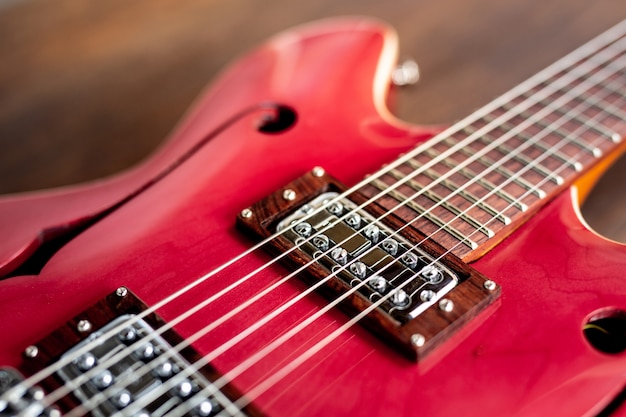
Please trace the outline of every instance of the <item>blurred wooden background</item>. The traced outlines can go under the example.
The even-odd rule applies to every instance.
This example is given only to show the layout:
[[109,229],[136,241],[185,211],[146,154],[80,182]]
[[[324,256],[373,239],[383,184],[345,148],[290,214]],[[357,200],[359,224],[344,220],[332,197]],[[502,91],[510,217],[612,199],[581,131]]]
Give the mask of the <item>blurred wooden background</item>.
[[[626,17],[626,0],[384,0],[319,0],[302,2],[294,0],[118,0],[96,1],[68,0],[0,0],[0,193],[18,192],[79,182],[105,176],[125,168],[142,159],[162,141],[200,91],[226,63],[274,33],[300,23],[329,16],[349,14],[371,15],[388,21],[399,31],[402,55],[416,58],[423,72],[420,84],[401,93],[396,114],[413,123],[448,123],[462,117],[512,87],[597,34]],[[626,158],[622,158],[596,189],[584,209],[589,222],[604,234],[626,242]]]

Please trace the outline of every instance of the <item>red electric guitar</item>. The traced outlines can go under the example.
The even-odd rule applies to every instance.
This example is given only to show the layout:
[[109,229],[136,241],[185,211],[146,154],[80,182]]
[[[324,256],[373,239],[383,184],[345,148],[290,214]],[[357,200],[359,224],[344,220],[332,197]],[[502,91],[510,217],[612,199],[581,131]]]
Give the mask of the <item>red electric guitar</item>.
[[626,248],[592,233],[581,218],[578,203],[602,171],[624,150],[626,127],[626,20],[445,131],[407,125],[393,118],[385,106],[397,46],[394,31],[379,22],[357,18],[324,21],[280,34],[230,67],[201,99],[169,141],[146,162],[115,177],[86,185],[5,197],[0,202],[0,416],[311,416],[626,415],[626,281]]

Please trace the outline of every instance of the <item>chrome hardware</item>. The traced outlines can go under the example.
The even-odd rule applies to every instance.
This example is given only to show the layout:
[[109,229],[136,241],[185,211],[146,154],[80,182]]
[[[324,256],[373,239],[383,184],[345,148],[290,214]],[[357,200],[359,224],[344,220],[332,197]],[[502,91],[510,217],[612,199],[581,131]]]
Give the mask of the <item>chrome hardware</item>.
[[80,320],[77,324],[77,330],[82,333],[84,333],[89,332],[92,328],[92,324],[87,320]]
[[422,334],[413,334],[410,339],[412,345],[419,348],[420,347],[422,347],[425,343],[426,339],[425,338]]
[[335,203],[330,204],[327,209],[330,213],[336,215],[334,216],[339,216],[342,214],[343,210],[343,206],[342,204],[338,202],[333,202]]
[[489,291],[494,291],[497,287],[497,285],[494,281],[490,280],[485,280],[483,284],[484,288],[488,290]]
[[439,301],[439,309],[445,312],[451,312],[454,308],[454,304],[451,300],[447,299],[443,299]]
[[387,286],[387,281],[383,278],[379,276],[376,275],[369,279],[369,285],[375,290],[379,293],[383,293],[387,290],[388,284]]
[[57,408],[53,406],[46,406],[43,401],[45,397],[44,391],[39,387],[29,387],[21,384],[25,379],[19,372],[12,368],[0,368],[0,416],[16,416],[21,415],[26,416],[59,417],[62,415]]
[[364,229],[364,233],[366,237],[374,243],[378,243],[378,241],[380,233],[380,229],[378,226],[371,224]]
[[313,176],[317,177],[321,177],[325,175],[325,170],[321,167],[317,166],[312,169],[312,172]]
[[415,61],[411,59],[407,59],[401,63],[392,71],[391,78],[393,84],[400,87],[410,85],[414,85],[419,81],[420,77],[420,73],[418,65]]
[[409,305],[411,300],[407,293],[404,290],[400,289],[396,291],[391,295],[391,301],[396,307],[401,308],[405,308]]
[[347,262],[348,254],[346,250],[340,247],[337,248],[333,249],[331,252],[331,258],[341,265],[343,265]]
[[153,358],[155,354],[155,349],[153,344],[151,343],[147,343],[142,346],[136,352],[137,355],[140,359],[145,361],[149,360]]
[[432,265],[428,265],[419,272],[423,279],[433,284],[437,284],[443,280],[443,276],[440,270],[436,266]]
[[253,213],[250,209],[246,208],[241,211],[241,216],[245,218],[249,218],[252,217]]
[[128,327],[120,332],[118,336],[120,340],[124,342],[125,344],[129,344],[133,343],[136,339],[137,335],[136,331],[131,327]]
[[437,295],[431,290],[425,290],[420,293],[420,299],[424,302],[429,302],[433,300],[433,298]]
[[329,240],[327,236],[321,234],[319,235],[314,237],[312,241],[313,245],[319,249],[323,251],[324,251],[328,250],[329,246]]
[[311,235],[312,227],[310,224],[305,222],[301,222],[294,226],[294,231],[299,235],[306,238],[310,236]]
[[389,238],[385,240],[384,240],[381,245],[384,250],[391,255],[394,256],[397,254],[398,250],[398,242],[393,239]]
[[[324,193],[306,204],[315,210],[313,214],[305,218],[304,210],[299,209],[278,224],[277,231],[286,233],[283,235],[297,245],[330,271],[336,271],[338,277],[351,287],[359,287],[358,292],[372,301],[385,297],[381,304],[380,308],[398,320],[405,321],[418,315],[456,286],[459,280],[456,275],[420,249],[414,249],[408,241],[378,222],[366,212],[355,208],[354,203],[346,199],[336,201],[338,193]],[[367,285],[359,285],[359,281],[367,278]]]
[[367,268],[365,264],[359,261],[356,261],[350,265],[349,269],[352,274],[359,278],[363,278],[366,276]]
[[407,251],[400,259],[402,263],[403,263],[410,268],[415,268],[418,262],[418,258],[415,254],[408,252]]
[[282,195],[283,199],[287,201],[291,201],[295,200],[296,196],[297,196],[295,191],[291,189],[287,189],[285,190],[284,190]]
[[102,390],[112,385],[114,381],[114,378],[112,374],[109,370],[104,370],[93,378],[92,379],[92,383],[98,388]]
[[[87,403],[96,395],[105,389],[112,390],[112,394],[98,404],[90,413],[95,417],[103,417],[115,414],[120,410],[125,410],[121,415],[148,416],[160,409],[166,411],[191,395],[206,389],[215,393],[198,399],[196,403],[209,402],[212,406],[209,415],[213,415],[223,408],[217,401],[227,401],[216,388],[207,388],[213,384],[196,370],[187,374],[170,389],[162,390],[166,379],[176,378],[182,370],[190,368],[189,362],[160,335],[154,333],[154,329],[142,319],[131,320],[132,315],[121,315],[66,352],[61,358],[71,357],[78,350],[89,344],[93,348],[79,357],[73,364],[66,365],[58,371],[58,376],[65,384],[75,380],[98,365],[104,368],[95,375],[83,383],[74,385],[73,394],[81,403]],[[148,336],[150,338],[130,355],[123,355],[119,360],[111,361],[111,358],[129,345]],[[117,337],[106,338],[107,332],[126,323],[131,323]],[[140,372],[148,361],[152,369],[147,372]],[[132,405],[138,401],[147,401],[141,407]],[[168,351],[168,358],[160,355]],[[159,390],[163,391],[150,400]]]
[[125,287],[119,287],[116,291],[116,295],[120,297],[125,297],[128,293],[128,289]]
[[97,365],[97,360],[95,356],[91,353],[85,353],[78,358],[75,363],[77,367],[80,371],[85,372],[91,369]]
[[33,345],[29,346],[24,350],[24,355],[29,358],[34,358],[38,356],[39,352],[39,350],[37,346]]

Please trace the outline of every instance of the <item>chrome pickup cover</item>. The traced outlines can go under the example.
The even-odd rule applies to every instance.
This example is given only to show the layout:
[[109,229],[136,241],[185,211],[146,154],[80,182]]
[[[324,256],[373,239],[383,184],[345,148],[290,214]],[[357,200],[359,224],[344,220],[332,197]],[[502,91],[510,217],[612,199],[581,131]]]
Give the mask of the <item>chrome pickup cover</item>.
[[[96,417],[106,417],[118,412],[124,416],[152,416],[163,415],[188,401],[194,404],[184,404],[190,411],[182,415],[197,416],[214,416],[231,402],[184,358],[164,339],[157,334],[145,320],[131,320],[133,315],[125,315],[117,318],[63,355],[61,359],[76,356],[75,352],[88,344],[95,345],[89,351],[79,356],[58,372],[63,382],[74,387],[73,393],[80,401],[83,407],[89,407],[91,414]],[[82,375],[101,364],[107,364],[86,382],[77,386],[73,382]],[[109,331],[127,322],[130,323],[114,337],[104,337]],[[129,351],[129,346],[143,339],[147,339],[139,348]],[[195,394],[201,391],[215,393],[209,396]],[[92,402],[98,395],[104,393],[102,400]],[[167,387],[168,380],[172,380],[171,387]],[[146,367],[152,370],[145,372]]]
[[[223,376],[212,365],[201,360],[202,356],[161,318],[129,290],[125,287],[120,287],[61,326],[29,348],[37,354],[25,355],[21,371],[25,375],[33,375],[48,367],[58,368],[56,372],[41,380],[35,396],[58,415],[48,413],[48,417],[80,413],[96,417],[115,416],[159,417],[164,415],[193,417],[230,416],[258,416],[258,412],[251,404],[242,410],[233,403],[243,395],[231,384],[224,383]],[[0,394],[0,416],[2,416],[2,401],[5,397]],[[10,403],[5,409],[16,409]]]
[[[427,308],[437,302],[459,283],[459,278],[446,267],[387,227],[363,210],[358,210],[355,204],[345,198],[337,199],[340,194],[328,191],[297,210],[278,224],[277,230],[330,271],[338,271],[336,275],[371,301],[377,302],[389,294],[379,307],[399,322],[405,322],[418,316]],[[302,221],[307,216],[321,207],[325,209]]]

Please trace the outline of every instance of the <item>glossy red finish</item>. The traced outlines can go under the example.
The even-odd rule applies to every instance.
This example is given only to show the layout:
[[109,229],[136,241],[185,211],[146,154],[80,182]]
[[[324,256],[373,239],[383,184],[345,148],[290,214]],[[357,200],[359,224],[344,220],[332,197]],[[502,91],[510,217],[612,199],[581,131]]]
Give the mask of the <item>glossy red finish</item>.
[[[433,129],[405,125],[384,114],[380,81],[389,75],[395,46],[392,32],[382,24],[364,19],[348,19],[323,23],[280,35],[236,63],[213,85],[169,141],[153,158],[134,170],[98,183],[57,191],[7,197],[0,201],[0,260],[5,266],[24,255],[39,230],[70,223],[114,204],[176,160],[183,152],[235,114],[265,101],[291,105],[298,113],[298,124],[282,134],[266,135],[255,130],[261,112],[252,112],[232,123],[176,170],[70,242],[55,255],[38,276],[23,276],[0,281],[0,365],[17,366],[23,349],[122,284],[151,305],[248,249],[252,244],[233,228],[237,212],[318,165],[349,185],[434,133]],[[564,193],[474,265],[502,285],[501,305],[492,315],[450,343],[446,355],[415,365],[358,326],[349,330],[253,402],[269,416],[401,415],[583,415],[597,412],[622,389],[626,380],[626,355],[602,355],[587,344],[580,329],[592,313],[609,308],[626,309],[626,292],[622,281],[626,265],[626,248],[593,235],[579,220],[570,192]],[[334,311],[324,316],[233,381],[243,392],[347,321],[342,313]],[[224,373],[325,304],[319,296],[309,296],[211,362]],[[306,288],[299,281],[290,281],[193,344],[205,355],[245,330],[249,325]],[[175,328],[186,337],[286,274],[286,270],[274,265]],[[168,321],[270,260],[262,253],[254,253],[158,311]]]

